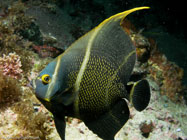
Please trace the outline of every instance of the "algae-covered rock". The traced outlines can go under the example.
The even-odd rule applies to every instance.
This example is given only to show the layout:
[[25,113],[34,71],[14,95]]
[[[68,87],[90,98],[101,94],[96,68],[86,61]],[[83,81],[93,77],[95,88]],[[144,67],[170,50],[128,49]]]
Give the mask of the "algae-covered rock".
[[11,77],[5,76],[1,70],[0,73],[0,86],[1,84],[0,89],[0,110],[5,109],[10,106],[14,105],[14,103],[19,101],[22,94],[22,89],[19,81],[18,80]]

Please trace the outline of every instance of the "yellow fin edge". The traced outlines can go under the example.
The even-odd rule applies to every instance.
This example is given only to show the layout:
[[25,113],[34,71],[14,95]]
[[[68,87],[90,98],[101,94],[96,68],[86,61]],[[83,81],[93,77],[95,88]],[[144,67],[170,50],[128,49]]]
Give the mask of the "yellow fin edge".
[[137,85],[139,81],[135,82],[134,83],[132,89],[130,91],[130,99],[129,97],[130,101],[129,99],[131,105],[133,105],[132,100],[133,100],[132,97],[134,93],[134,89],[136,85]]
[[146,6],[142,6],[144,7],[138,7],[122,12],[121,12],[110,17],[106,19],[101,23],[97,26],[101,26],[109,21],[109,20],[117,18],[116,19],[116,20],[119,19],[121,19],[122,22],[124,18],[131,13],[136,11],[146,9],[150,9],[150,7]]

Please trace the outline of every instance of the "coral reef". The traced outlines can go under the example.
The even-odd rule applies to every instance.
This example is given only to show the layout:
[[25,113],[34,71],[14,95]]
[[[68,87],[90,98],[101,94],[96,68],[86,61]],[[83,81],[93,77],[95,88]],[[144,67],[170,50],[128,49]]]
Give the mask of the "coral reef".
[[157,48],[155,43],[154,40],[150,39],[151,47],[152,47],[151,54],[151,55],[148,61],[148,70],[150,74],[150,75],[160,86],[161,94],[164,95],[168,96],[172,101],[182,101],[183,97],[183,92],[182,94],[183,88],[182,83],[183,73],[183,69],[178,66],[174,63],[167,60],[166,56],[160,52]]
[[0,57],[0,69],[2,70],[3,74],[14,78],[16,79],[20,78],[19,79],[21,78],[21,74],[23,71],[21,68],[22,65],[20,60],[20,56],[19,56],[15,53],[9,53],[9,54],[7,57],[4,53],[3,57]]
[[[32,40],[35,35],[32,30],[37,31],[32,28],[33,18],[26,16],[24,12],[25,6],[22,2],[18,1],[10,5],[8,9],[2,11],[0,19],[0,76],[0,114],[0,139],[22,139],[20,138],[29,139],[37,139],[46,140],[48,136],[54,128],[51,124],[52,117],[49,114],[43,107],[42,111],[38,111],[38,112],[34,110],[34,103],[40,104],[38,100],[35,98],[34,94],[27,86],[29,81],[30,73],[33,68],[33,63],[39,57],[30,49],[36,42]],[[39,67],[43,67],[47,64],[45,59],[45,65]],[[39,61],[39,64],[44,64],[43,62]],[[28,35],[34,35],[32,36],[26,36]],[[24,35],[28,32],[29,34]],[[39,69],[37,67],[35,70]],[[38,40],[38,38],[35,39]]]
[[0,118],[0,126],[1,124],[0,131],[0,139],[2,138],[6,139],[7,137],[13,139],[24,137],[24,139],[35,138],[42,140],[46,140],[48,136],[54,128],[54,126],[52,126],[52,120],[51,116],[47,110],[43,108],[43,109],[39,111],[35,111],[34,108],[34,104],[40,104],[40,103],[35,97],[32,91],[27,87],[23,87],[19,81],[3,74],[4,73],[0,72],[0,111],[1,109]]
[[46,140],[48,135],[51,133],[52,129],[51,123],[52,119],[49,113],[43,108],[42,111],[35,111],[34,108],[34,104],[41,104],[35,98],[30,90],[31,89],[25,89],[24,92],[24,96],[21,101],[16,103],[12,109],[17,115],[17,128],[23,131],[20,131],[19,136],[28,137],[35,137],[41,140]]
[[2,17],[4,18],[0,18],[0,53],[2,58],[2,54],[8,55],[10,53],[15,52],[20,58],[22,66],[23,73],[27,74],[28,73],[30,72],[32,66],[30,65],[31,57],[33,56],[33,52],[29,50],[31,45],[33,44],[33,43],[25,39],[19,34],[19,30],[24,29],[28,25],[30,25],[32,18],[29,17],[24,15],[24,11],[25,7],[24,4],[19,1],[17,2],[16,2],[7,9],[6,14]]
[[[7,17],[11,19],[11,22],[7,24],[9,24],[11,26],[14,33],[30,41],[32,41],[37,44],[42,44],[42,37],[39,28],[35,23],[35,19],[30,16],[25,15],[26,7],[21,1],[17,1],[19,2],[15,2],[10,8],[9,6],[8,13],[9,13]],[[8,18],[7,21],[9,20],[10,21]]]
[[[54,48],[56,44],[64,49],[73,41],[72,37],[76,39],[89,30],[89,29],[97,23],[92,24],[90,18],[96,19],[95,18],[84,15],[88,13],[77,8],[69,12],[71,18],[67,18],[67,14],[62,16],[63,11],[53,4],[49,4],[48,2],[62,4],[66,3],[59,0],[52,0],[32,1],[22,0],[22,1],[39,3],[47,10],[49,10],[50,16],[38,7],[36,15],[42,11],[42,15],[46,19],[38,17],[38,19],[43,20],[41,25],[45,25],[47,32],[46,33],[40,32],[42,26],[38,26],[35,18],[25,14],[26,6],[30,5],[31,13],[35,11],[30,4],[25,5],[20,1],[14,3],[5,8],[0,10],[0,86],[0,140],[9,139],[13,140],[18,139],[32,140],[30,139],[51,140],[60,140],[55,128],[53,119],[50,114],[35,97],[33,92],[27,86],[29,81],[35,77],[47,64],[47,63],[53,59],[48,57],[55,57],[62,51]],[[126,20],[122,24],[126,32],[128,33],[136,47],[136,52],[138,57],[137,66],[138,67],[137,74],[141,74],[148,79],[151,86],[152,95],[149,107],[144,111],[139,113],[130,107],[131,112],[129,121],[126,124],[116,136],[116,140],[126,139],[139,140],[149,139],[153,140],[164,139],[170,140],[183,139],[183,140],[187,139],[187,131],[186,124],[187,120],[186,107],[182,104],[176,104],[170,101],[182,101],[182,91],[183,87],[181,81],[183,74],[183,70],[175,64],[167,60],[166,56],[158,50],[157,45],[153,39],[148,39],[142,35],[142,30],[138,31],[130,21]],[[99,138],[86,127],[83,122],[77,119],[66,117],[67,126],[66,133],[66,139],[80,139],[99,140]],[[81,19],[76,16],[81,16],[85,18],[79,25],[75,23]],[[15,57],[16,61],[8,61],[10,60],[14,60]],[[7,68],[11,71],[6,72]],[[88,7],[85,11],[90,10]],[[6,65],[5,60],[9,63]],[[62,21],[65,17],[66,21]],[[77,2],[73,1],[74,2],[77,6]],[[33,53],[33,50],[38,53]],[[97,5],[93,5],[95,8]],[[103,9],[101,6],[99,9]]]
[[[123,25],[124,29],[128,33],[132,40],[136,48],[137,60],[137,67],[144,71],[145,75],[147,74],[145,73],[149,73],[149,76],[153,78],[157,83],[160,87],[161,92],[160,93],[167,96],[173,101],[178,102],[183,100],[184,92],[184,87],[182,84],[182,79],[184,75],[184,70],[174,63],[167,60],[166,56],[162,53],[160,52],[154,39],[150,38],[149,39],[145,37],[141,34],[142,30],[141,31],[137,31],[133,25],[132,26],[130,22],[125,22],[121,25]],[[136,73],[143,73],[141,72],[140,71]]]

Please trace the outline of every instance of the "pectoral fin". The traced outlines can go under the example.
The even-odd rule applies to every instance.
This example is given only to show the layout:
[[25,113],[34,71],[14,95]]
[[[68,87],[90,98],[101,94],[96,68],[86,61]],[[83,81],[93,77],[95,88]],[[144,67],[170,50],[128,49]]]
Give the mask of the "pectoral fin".
[[91,130],[100,137],[104,140],[114,140],[114,137],[115,135],[122,127],[127,121],[129,117],[129,110],[127,104],[125,100],[122,99],[118,102],[117,102],[111,110],[100,117],[98,119],[91,122],[85,122],[85,123],[88,127]]
[[73,104],[73,102],[75,98],[75,94],[73,92],[73,87],[69,88],[68,88],[61,92],[57,93],[56,94],[53,98],[52,101],[55,101],[57,103],[62,104],[66,106],[70,105],[72,102]]
[[65,140],[65,129],[66,125],[65,118],[60,118],[54,115],[54,119],[56,128],[58,133],[61,138],[61,140]]

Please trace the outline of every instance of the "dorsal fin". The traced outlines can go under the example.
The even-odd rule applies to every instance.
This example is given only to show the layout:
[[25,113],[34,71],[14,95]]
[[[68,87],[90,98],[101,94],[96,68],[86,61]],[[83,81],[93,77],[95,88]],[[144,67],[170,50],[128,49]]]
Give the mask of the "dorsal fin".
[[145,6],[143,7],[139,7],[135,8],[125,11],[122,12],[114,15],[106,19],[96,27],[96,28],[103,25],[104,24],[108,22],[112,19],[116,20],[120,19],[122,23],[122,21],[126,18],[125,17],[131,13],[136,11],[145,9],[149,9],[150,7]]
[[106,23],[110,21],[111,20],[121,20],[120,23],[121,26],[123,20],[124,20],[126,16],[133,12],[140,10],[146,9],[150,9],[150,7],[146,6],[142,6],[144,7],[138,7],[125,11],[119,13],[109,17],[109,18],[106,19],[97,26],[91,30],[87,33],[82,36],[77,40],[73,43],[71,45],[65,52],[60,55],[62,55],[66,54],[69,50],[71,50],[72,47],[75,46],[75,42],[76,43],[86,36],[94,30],[101,27],[102,26]]

